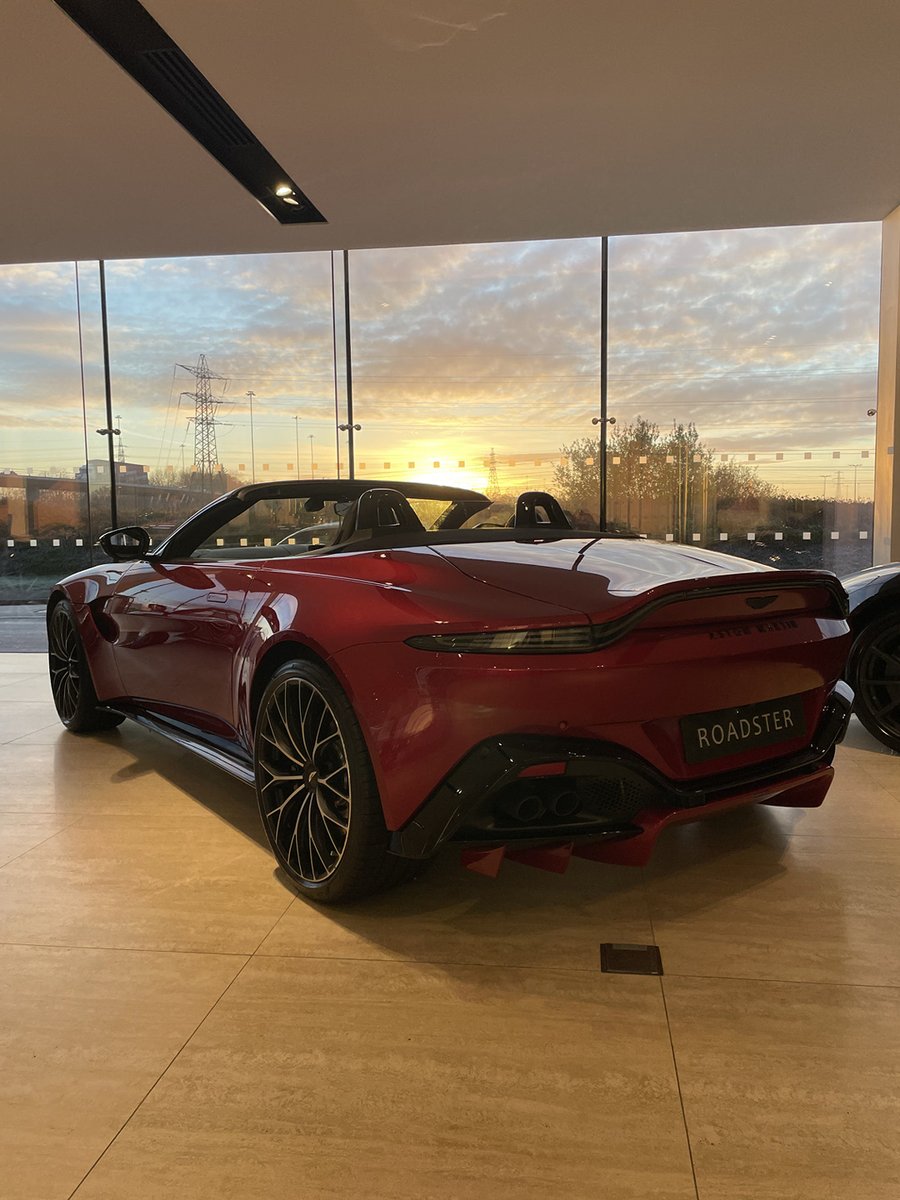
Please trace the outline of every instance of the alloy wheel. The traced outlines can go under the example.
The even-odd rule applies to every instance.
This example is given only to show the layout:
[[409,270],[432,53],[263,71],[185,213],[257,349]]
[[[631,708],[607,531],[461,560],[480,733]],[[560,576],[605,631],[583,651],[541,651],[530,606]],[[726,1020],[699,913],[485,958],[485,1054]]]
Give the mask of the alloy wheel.
[[891,737],[900,738],[900,624],[892,622],[890,626],[882,629],[863,646],[856,667],[854,682],[857,693],[857,704],[865,708],[870,720]]
[[352,801],[347,751],[338,721],[325,696],[309,680],[289,678],[271,693],[259,717],[260,724],[257,756],[260,805],[268,836],[288,868],[306,883],[321,883],[331,876],[340,862],[347,844]]
[[64,611],[57,611],[52,619],[49,635],[49,665],[51,689],[57,711],[64,722],[70,722],[75,718],[81,694],[81,667],[77,632]]

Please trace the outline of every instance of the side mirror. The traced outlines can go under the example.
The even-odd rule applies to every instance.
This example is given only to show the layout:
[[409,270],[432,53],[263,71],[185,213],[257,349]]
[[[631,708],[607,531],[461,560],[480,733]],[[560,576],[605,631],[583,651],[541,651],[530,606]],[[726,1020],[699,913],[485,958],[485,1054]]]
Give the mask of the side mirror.
[[151,542],[150,536],[146,530],[140,527],[125,527],[105,532],[98,538],[100,547],[115,561],[132,561],[144,558],[149,550]]

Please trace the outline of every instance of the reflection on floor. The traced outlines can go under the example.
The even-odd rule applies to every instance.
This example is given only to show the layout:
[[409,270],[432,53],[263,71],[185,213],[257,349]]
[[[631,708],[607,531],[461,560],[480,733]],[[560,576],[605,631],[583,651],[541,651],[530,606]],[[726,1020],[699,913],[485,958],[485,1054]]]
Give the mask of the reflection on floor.
[[[836,784],[821,811],[755,808],[666,834],[648,870],[611,869],[576,860],[562,877],[507,863],[496,882],[462,871],[448,854],[410,885],[364,906],[322,912],[293,896],[264,846],[251,792],[133,726],[91,739],[64,734],[55,721],[40,655],[0,655],[0,1158],[4,1200],[112,1200],[312,1198],[435,1198],[699,1200],[896,1200],[900,1186],[900,763],[854,726],[838,757]],[[662,979],[600,974],[600,942],[656,942],[667,973]]]

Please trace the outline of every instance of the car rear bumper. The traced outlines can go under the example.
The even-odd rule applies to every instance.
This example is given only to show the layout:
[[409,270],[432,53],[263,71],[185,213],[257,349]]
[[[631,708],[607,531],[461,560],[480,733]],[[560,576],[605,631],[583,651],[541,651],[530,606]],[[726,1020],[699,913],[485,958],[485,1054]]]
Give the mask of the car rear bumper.
[[[346,691],[362,728],[376,776],[387,829],[400,832],[476,747],[517,736],[584,741],[592,751],[612,747],[633,755],[667,779],[689,789],[704,787],[711,773],[754,767],[759,761],[804,752],[822,718],[823,706],[840,676],[849,646],[849,632],[843,619],[798,618],[766,631],[731,637],[719,637],[705,624],[633,632],[615,644],[596,652],[537,655],[430,652],[394,642],[360,644],[343,650],[328,661]],[[780,751],[748,742],[712,761],[692,761],[687,754],[683,721],[700,715],[714,722],[725,709],[739,710],[752,720],[754,707],[782,701],[803,704],[803,725]]]
[[455,766],[411,819],[391,835],[391,852],[408,858],[427,858],[448,841],[475,851],[523,852],[547,844],[574,847],[576,853],[603,861],[641,864],[646,861],[660,832],[670,824],[696,820],[743,804],[763,803],[812,808],[822,803],[833,774],[830,766],[836,746],[846,731],[854,696],[847,685],[838,681],[827,698],[811,743],[800,752],[686,782],[669,779],[639,756],[608,742],[514,734],[489,738],[477,745]]

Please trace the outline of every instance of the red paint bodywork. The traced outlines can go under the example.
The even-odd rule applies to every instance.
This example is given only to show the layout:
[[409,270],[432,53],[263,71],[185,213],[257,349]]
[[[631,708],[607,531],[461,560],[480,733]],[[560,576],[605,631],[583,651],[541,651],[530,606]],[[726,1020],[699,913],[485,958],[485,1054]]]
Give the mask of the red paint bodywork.
[[[822,572],[778,572],[711,551],[587,536],[560,541],[512,541],[356,551],[283,559],[211,562],[144,561],[98,567],[63,580],[50,600],[66,595],[76,611],[98,697],[174,717],[249,751],[252,745],[254,681],[269,656],[297,643],[326,663],[342,684],[360,721],[373,763],[389,830],[402,827],[471,748],[491,735],[517,733],[588,738],[623,747],[675,782],[692,781],[801,750],[808,743],[849,651],[849,633]],[[801,694],[808,732],[791,741],[693,765],[683,759],[679,726],[681,716]],[[406,639],[421,635],[625,621],[634,623],[607,646],[590,652],[537,655],[448,653],[411,648]],[[775,594],[760,612],[747,607],[748,598]],[[734,798],[736,803],[764,799],[755,793]]]

